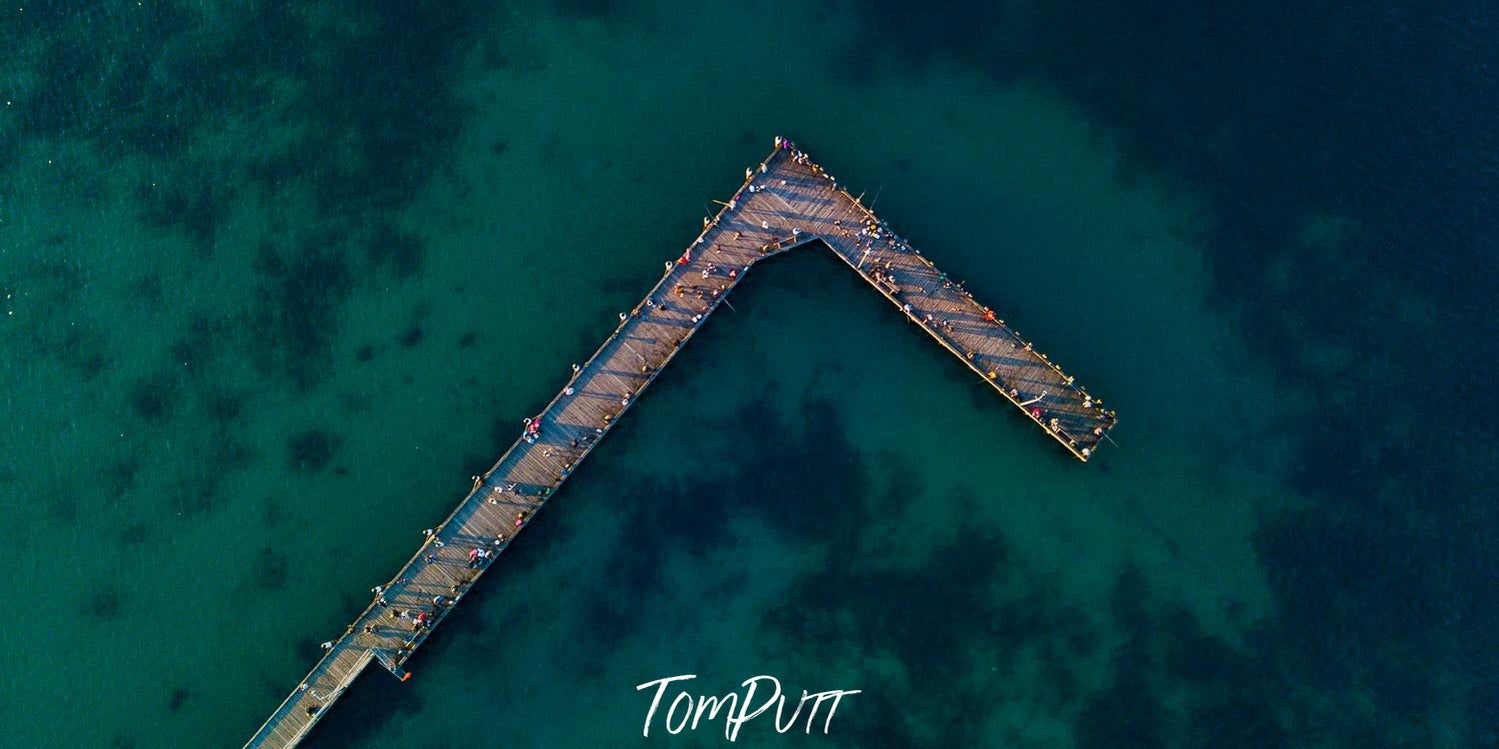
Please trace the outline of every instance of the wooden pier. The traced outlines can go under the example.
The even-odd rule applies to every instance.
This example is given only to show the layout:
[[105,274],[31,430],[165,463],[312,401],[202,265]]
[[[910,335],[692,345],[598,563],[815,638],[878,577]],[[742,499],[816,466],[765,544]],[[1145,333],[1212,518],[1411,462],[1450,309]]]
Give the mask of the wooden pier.
[[705,322],[758,261],[810,243],[826,247],[1080,461],[1089,459],[1115,423],[1115,416],[993,312],[890,229],[800,149],[778,137],[775,149],[763,163],[746,170],[746,181],[715,217],[704,217],[704,230],[681,256],[666,261],[659,281],[635,308],[621,313],[618,327],[586,362],[576,366],[563,390],[523,427],[521,436],[485,474],[475,477],[473,489],[422,545],[344,633],[325,644],[326,654],[248,741],[246,747],[289,747],[297,744],[372,660],[405,680],[404,664],[473,584]]

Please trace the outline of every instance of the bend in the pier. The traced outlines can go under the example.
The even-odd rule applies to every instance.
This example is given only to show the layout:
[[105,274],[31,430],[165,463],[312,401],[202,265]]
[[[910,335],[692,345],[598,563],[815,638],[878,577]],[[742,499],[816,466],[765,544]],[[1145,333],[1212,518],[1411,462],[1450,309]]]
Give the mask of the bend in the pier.
[[760,164],[746,170],[746,179],[681,256],[665,262],[660,280],[634,309],[620,313],[619,325],[587,361],[576,366],[564,387],[525,427],[523,434],[487,472],[474,478],[473,489],[442,523],[430,530],[420,548],[389,582],[372,590],[373,601],[338,638],[325,643],[326,654],[248,742],[246,747],[289,747],[299,743],[372,660],[405,680],[405,662],[539,510],[759,261],[810,244],[823,245],[1076,458],[1087,461],[1115,423],[1115,416],[1044,355],[879,219],[802,150],[778,137],[775,150]]

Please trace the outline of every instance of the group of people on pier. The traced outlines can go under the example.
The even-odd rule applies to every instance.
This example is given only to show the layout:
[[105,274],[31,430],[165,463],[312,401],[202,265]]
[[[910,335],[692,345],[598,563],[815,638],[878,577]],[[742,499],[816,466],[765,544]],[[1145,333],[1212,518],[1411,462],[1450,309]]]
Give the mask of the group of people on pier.
[[[896,298],[905,295],[900,266],[885,253],[913,254],[911,246],[865,209],[865,219],[856,231],[839,218],[832,221],[835,234],[854,240],[855,248],[865,248],[865,255],[879,252],[866,270],[862,257],[857,268],[880,288]],[[742,269],[733,266],[724,272],[717,263],[709,262],[695,273],[703,281],[726,275],[726,283],[694,284],[681,277],[670,284],[670,302],[649,296],[639,308],[619,315],[622,325],[642,311],[672,312],[674,306],[686,307],[693,325],[697,327],[722,297],[723,291],[737,279]],[[958,345],[954,319],[926,311],[917,312],[910,302],[900,302],[913,319],[951,345]],[[605,414],[595,433],[569,439],[571,456],[560,470],[558,482],[565,479],[574,464],[591,446],[592,440],[612,424],[612,414]],[[789,151],[791,160],[836,185],[836,181],[788,139],[775,138],[776,149]],[[1026,412],[1049,430],[1064,435],[1059,417],[1048,413],[1034,398]],[[523,421],[522,439],[529,445],[541,439],[544,413]],[[747,170],[743,191],[754,195],[768,186],[755,183],[756,174],[766,174],[766,162]],[[493,558],[494,550],[477,547],[469,551],[468,568],[475,571]],[[1023,396],[1016,387],[1009,387],[991,370],[988,377],[1013,401],[1021,404]],[[666,263],[668,277],[675,268],[685,268],[694,263],[692,246],[674,262]],[[945,290],[957,289],[957,293],[971,300],[971,294],[940,272],[935,279]],[[989,307],[981,307],[982,320],[1009,331]],[[563,397],[574,396],[581,367],[573,364],[574,378],[563,391]],[[801,239],[801,229],[795,226],[786,240],[773,241],[768,247],[780,248],[785,242]],[[740,193],[722,205],[731,213],[740,207]],[[495,491],[521,493],[513,481],[499,486]],[[653,365],[643,361],[639,370],[647,378],[655,373]],[[720,220],[704,218],[705,235]],[[429,531],[434,549],[441,549],[443,541]],[[1103,435],[1103,425],[1091,430],[1094,442]],[[633,393],[622,394],[620,405],[627,408]],[[523,525],[526,516],[523,511],[516,516],[515,527]],[[1098,408],[1090,397],[1085,402],[1085,409]],[[761,220],[761,230],[772,231],[769,223]],[[430,563],[438,560],[435,553],[423,558]],[[540,497],[549,494],[551,487],[542,487]],[[742,230],[734,231],[734,238],[742,237]],[[702,304],[700,308],[688,304],[688,300]],[[551,447],[544,456],[555,457]],[[673,342],[674,348],[682,345],[679,339]],[[973,360],[974,352],[968,351],[967,358]],[[701,236],[693,247],[704,242]],[[498,503],[492,496],[488,502]]]
[[[773,189],[771,196],[753,202],[797,200],[785,190],[789,179],[802,190],[809,181],[788,175],[768,175],[770,159],[746,170],[744,184],[714,217],[704,217],[704,230],[680,257],[664,262],[664,278],[639,307],[619,314],[619,326],[610,338],[626,349],[638,323],[659,321],[676,326],[690,320],[688,331],[655,338],[667,345],[648,358],[630,349],[641,361],[608,372],[624,379],[624,387],[610,387],[606,395],[620,407],[595,417],[597,424],[574,425],[546,411],[524,420],[521,440],[527,444],[518,460],[539,460],[553,478],[520,484],[503,476],[488,489],[484,500],[498,506],[506,493],[515,497],[514,529],[520,529],[634,399],[721,301],[753,261],[726,261],[725,245],[714,246],[717,235],[739,241],[751,235],[763,256],[820,235],[845,256],[858,272],[889,297],[914,321],[963,358],[1031,418],[1086,460],[1114,422],[1114,414],[1072,384],[1072,380],[1000,320],[992,309],[978,305],[966,289],[948,277],[854,198],[792,141],[777,136],[774,145],[794,163],[827,182],[850,203],[848,211],[861,219],[832,218],[831,227],[773,226],[769,218],[741,216],[752,202],[747,198]],[[398,641],[391,660],[397,667],[508,543],[506,533],[496,533],[492,541],[448,534],[454,547],[467,547],[466,571],[456,567],[465,553],[461,548],[446,550],[443,527],[425,530],[426,543],[400,579],[372,589],[376,602],[362,622],[362,634]],[[1014,366],[981,341],[1006,337],[1028,366],[1050,367],[1080,398],[1080,413],[1076,401],[1034,386],[1052,381],[1027,373],[1010,376]],[[554,406],[563,408],[580,392],[597,399],[603,384],[578,363]],[[441,564],[436,592],[424,568]],[[725,219],[735,220],[727,230],[714,234]],[[490,477],[474,477],[476,493]],[[334,651],[337,641],[323,642],[323,650]],[[387,618],[399,628],[382,626]],[[305,708],[314,715],[317,705]]]

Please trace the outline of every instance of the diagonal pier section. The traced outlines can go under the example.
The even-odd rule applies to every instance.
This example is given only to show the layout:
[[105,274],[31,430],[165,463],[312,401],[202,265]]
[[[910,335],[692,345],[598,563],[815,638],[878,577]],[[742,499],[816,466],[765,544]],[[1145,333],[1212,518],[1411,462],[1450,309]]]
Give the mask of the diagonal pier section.
[[374,660],[403,680],[409,677],[403,665],[472,585],[698,330],[758,261],[810,243],[825,246],[1075,457],[1086,462],[1115,423],[1115,417],[1054,364],[899,236],[792,143],[777,137],[775,149],[763,163],[746,171],[746,181],[681,257],[665,263],[661,279],[584,364],[576,365],[569,383],[526,426],[522,435],[486,474],[474,477],[473,489],[426,541],[341,636],[325,644],[326,654],[247,743],[245,747],[290,747],[300,742],[331,705]]

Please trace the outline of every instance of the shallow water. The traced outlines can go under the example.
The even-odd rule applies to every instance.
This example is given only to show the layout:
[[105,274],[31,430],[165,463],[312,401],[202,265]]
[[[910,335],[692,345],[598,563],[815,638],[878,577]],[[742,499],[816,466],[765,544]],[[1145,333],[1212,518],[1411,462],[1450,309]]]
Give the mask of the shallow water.
[[[0,124],[0,387],[10,428],[0,443],[0,547],[20,612],[0,625],[0,725],[15,746],[199,746],[242,742],[440,516],[628,309],[778,133],[794,137],[898,229],[1120,413],[1119,445],[1078,466],[831,258],[812,248],[761,266],[414,662],[408,684],[370,672],[316,730],[313,746],[606,745],[637,741],[649,699],[635,684],[690,672],[704,694],[768,672],[792,690],[852,689],[823,743],[852,746],[1483,745],[1495,742],[1493,452],[1484,379],[1493,359],[1491,254],[1492,139],[1463,111],[1493,88],[1489,18],[1306,12],[1301,29],[1283,29],[1272,7],[1118,18],[1084,4],[897,15],[873,5],[471,7],[448,3],[355,12],[329,5],[28,6],[1,23]],[[782,746],[765,718],[745,726],[739,744]],[[662,739],[673,745],[717,745],[722,727]],[[1409,395],[1453,392],[1439,409]]]

